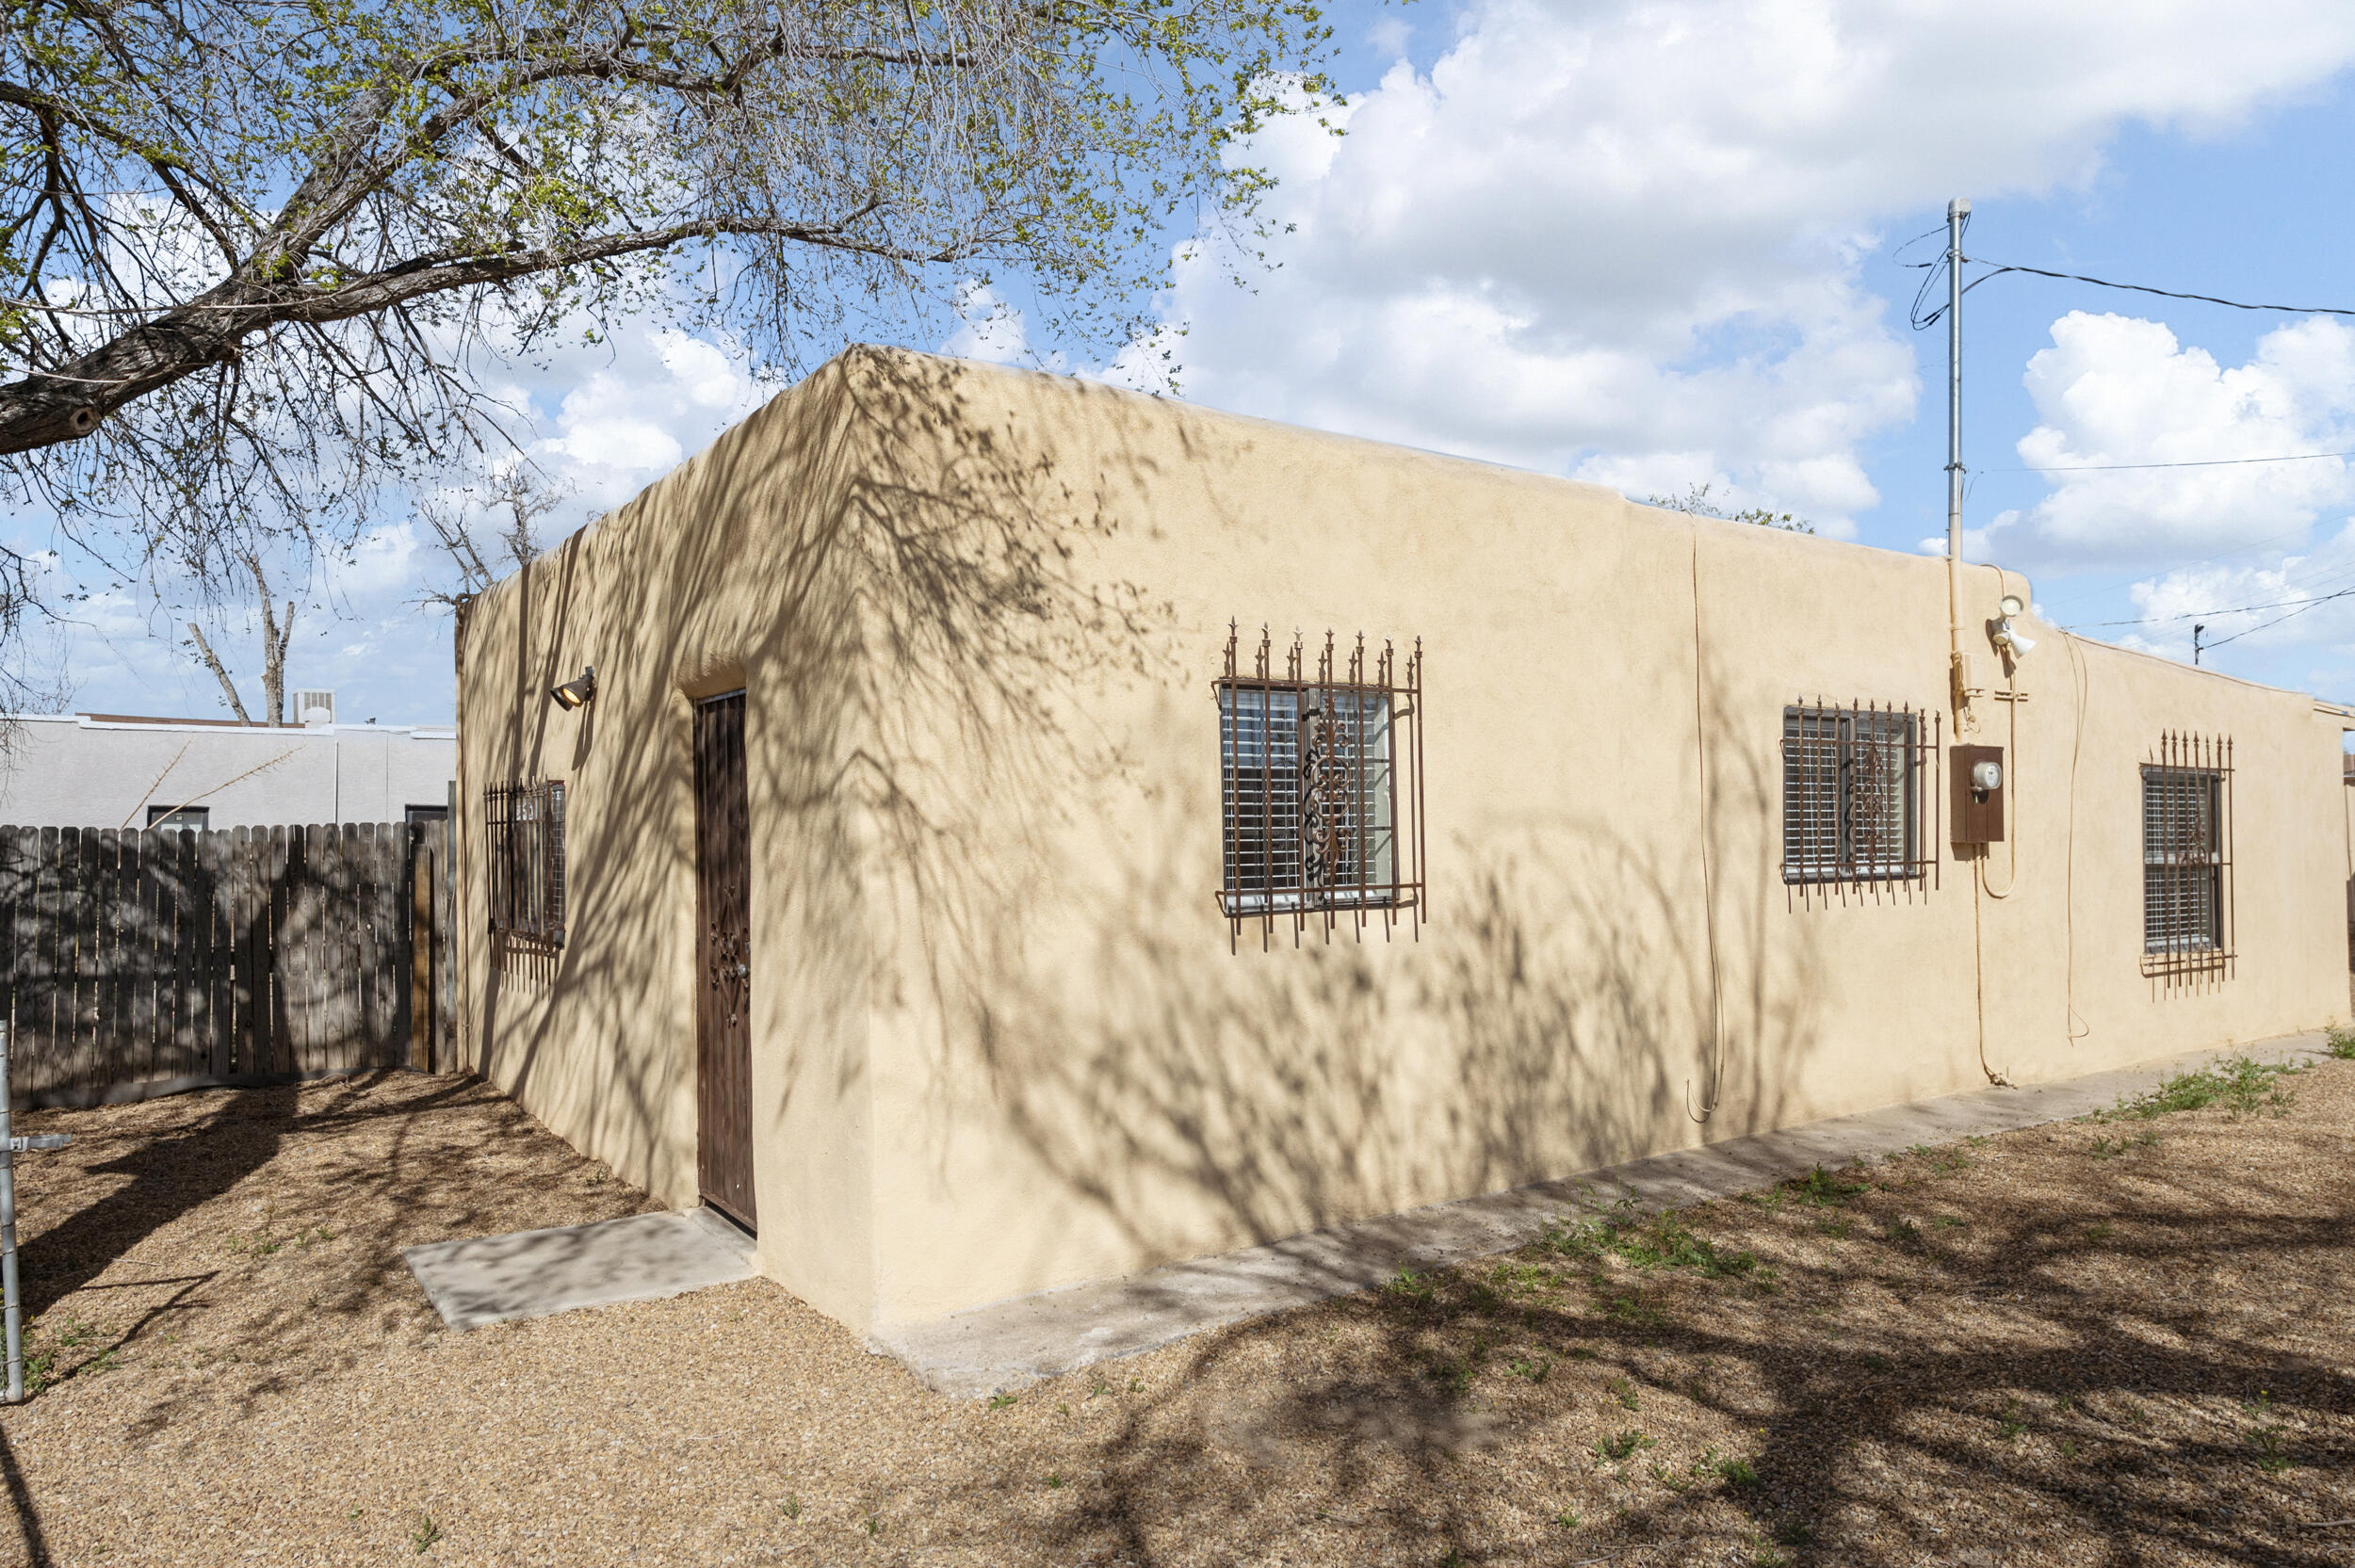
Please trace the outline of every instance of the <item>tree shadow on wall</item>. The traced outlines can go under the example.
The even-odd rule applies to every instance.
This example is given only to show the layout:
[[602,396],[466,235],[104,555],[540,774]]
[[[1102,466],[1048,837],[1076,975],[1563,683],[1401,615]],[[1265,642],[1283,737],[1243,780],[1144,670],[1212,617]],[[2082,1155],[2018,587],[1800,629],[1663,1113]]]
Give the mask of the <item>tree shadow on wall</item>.
[[[1032,1249],[1001,1277],[1042,1283],[1284,1237],[1335,1221],[1557,1177],[1693,1140],[1781,1125],[1814,1042],[1812,928],[1792,926],[1772,837],[1778,730],[1730,714],[1713,694],[1729,684],[1709,670],[1693,720],[1708,734],[1707,848],[1713,859],[1715,927],[1703,914],[1701,774],[1690,751],[1668,751],[1663,778],[1495,811],[1479,840],[1446,849],[1448,913],[1411,941],[1311,926],[1301,951],[1230,956],[1212,915],[1219,807],[1215,751],[1197,756],[1165,744],[1175,703],[1204,703],[1218,652],[1100,548],[1127,528],[1253,525],[1214,472],[1234,456],[1208,449],[1193,414],[1096,389],[1023,383],[1044,433],[989,404],[997,381],[947,364],[886,358],[855,383],[856,416],[877,437],[841,542],[856,564],[876,693],[886,693],[850,781],[874,827],[891,941],[873,979],[923,1042],[920,1125],[888,1158],[922,1158],[941,1192],[964,1190],[952,1152],[978,1135],[1009,1139],[1019,1155],[1025,1220],[971,1214],[970,1246]],[[1657,819],[1662,790],[1691,800],[1691,833],[1628,827]],[[1101,1242],[1082,1260],[1052,1212]],[[1663,693],[1694,703],[1693,674],[1670,672]]]

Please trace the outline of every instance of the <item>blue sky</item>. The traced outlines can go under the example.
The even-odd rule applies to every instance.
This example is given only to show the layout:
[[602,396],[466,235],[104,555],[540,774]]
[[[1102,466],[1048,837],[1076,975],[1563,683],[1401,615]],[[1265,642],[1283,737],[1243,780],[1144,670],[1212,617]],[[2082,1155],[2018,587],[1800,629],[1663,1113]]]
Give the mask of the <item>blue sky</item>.
[[[1161,307],[1186,396],[1220,407],[1602,481],[1639,496],[1706,482],[1724,500],[1797,511],[1832,535],[1909,551],[1943,531],[1944,335],[1906,324],[1918,275],[1891,260],[1899,243],[1940,225],[1949,195],[1973,200],[1973,255],[2249,299],[2355,306],[2347,145],[2355,145],[2355,8],[2282,0],[2253,28],[2245,6],[2174,0],[1949,4],[1628,0],[1556,6],[1485,1],[1338,7],[1350,135],[1337,142],[1298,124],[1272,132],[1259,150],[1283,178],[1275,214],[1294,225],[1276,271],[1233,288],[1214,242],[1195,246]],[[2173,656],[2189,656],[2189,614],[2249,605],[2298,606],[2355,581],[2355,461],[2017,473],[2034,464],[2141,463],[2355,449],[2355,322],[2243,312],[2009,275],[1973,292],[1965,310],[1970,550],[2031,574],[2048,618]],[[500,372],[539,417],[538,460],[568,491],[550,534],[636,493],[768,394],[725,347],[645,326],[603,348]],[[426,722],[450,714],[447,620],[415,602],[441,570],[416,527],[394,518],[307,589],[288,683],[338,688],[344,718]],[[217,714],[219,690],[169,635],[181,616],[166,585],[104,590],[43,648],[80,709]],[[2355,699],[2355,596],[2264,627],[2281,609],[2208,617],[2215,666],[2248,677]],[[983,302],[924,347],[1128,379],[1128,364],[1071,362]],[[252,694],[257,636],[230,610],[216,638]],[[20,543],[47,543],[41,519],[13,519]]]

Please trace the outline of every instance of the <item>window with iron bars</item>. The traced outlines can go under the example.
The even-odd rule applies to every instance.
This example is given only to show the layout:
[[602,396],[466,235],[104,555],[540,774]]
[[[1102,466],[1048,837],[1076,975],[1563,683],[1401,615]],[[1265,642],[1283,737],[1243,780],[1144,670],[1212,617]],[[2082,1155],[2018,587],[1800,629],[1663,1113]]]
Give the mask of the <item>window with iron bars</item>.
[[2144,913],[2143,974],[2155,977],[2177,977],[2225,972],[2232,962],[2231,739],[2169,733],[2163,737],[2153,759],[2141,767]]
[[1939,757],[1937,717],[1905,707],[1802,702],[1784,707],[1782,736],[1783,880],[1802,887],[1878,887],[1906,882],[1924,884],[1936,873],[1935,831],[1925,832],[1924,800],[1937,800],[1935,787],[1925,790]]
[[564,784],[558,780],[491,785],[485,791],[487,846],[486,882],[491,931],[554,948],[563,946],[565,927]]
[[1370,919],[1379,918],[1387,936],[1404,913],[1418,933],[1424,907],[1421,864],[1420,644],[1403,667],[1388,644],[1369,662],[1363,639],[1340,662],[1331,635],[1312,668],[1297,638],[1279,671],[1265,630],[1251,671],[1240,668],[1239,635],[1230,627],[1225,676],[1215,683],[1220,726],[1223,867],[1219,900],[1234,939],[1246,920],[1259,920],[1265,946],[1279,917],[1291,920],[1296,943],[1311,919],[1322,920],[1328,941],[1337,921],[1350,919],[1361,936]]

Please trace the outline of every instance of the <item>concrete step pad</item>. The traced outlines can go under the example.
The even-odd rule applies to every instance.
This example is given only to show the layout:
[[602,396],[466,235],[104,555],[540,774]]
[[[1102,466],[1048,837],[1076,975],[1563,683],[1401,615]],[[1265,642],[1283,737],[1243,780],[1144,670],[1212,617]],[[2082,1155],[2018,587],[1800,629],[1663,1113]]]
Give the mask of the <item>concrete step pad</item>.
[[641,1214],[600,1222],[416,1246],[403,1250],[403,1259],[446,1323],[456,1330],[583,1308],[670,1297],[755,1276],[752,1239],[723,1219],[701,1208],[683,1212]]

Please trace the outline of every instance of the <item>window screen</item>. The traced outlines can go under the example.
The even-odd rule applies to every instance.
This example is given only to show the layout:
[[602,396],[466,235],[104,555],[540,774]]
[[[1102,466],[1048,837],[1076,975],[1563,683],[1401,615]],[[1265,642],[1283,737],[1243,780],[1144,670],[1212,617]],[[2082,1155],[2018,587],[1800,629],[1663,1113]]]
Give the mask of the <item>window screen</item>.
[[2230,741],[2170,735],[2162,741],[2157,759],[2141,767],[2144,971],[2155,975],[2199,973],[2224,967],[2231,958]]
[[1936,747],[1925,742],[1923,715],[1905,708],[1794,704],[1782,710],[1783,876],[1793,884],[1871,882],[1920,879],[1926,874],[1923,816],[1924,784]]

